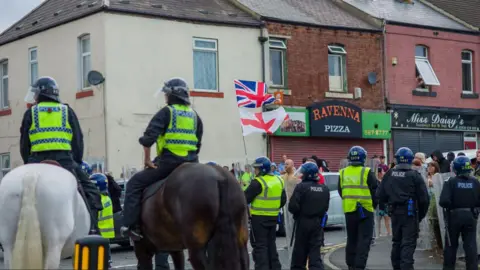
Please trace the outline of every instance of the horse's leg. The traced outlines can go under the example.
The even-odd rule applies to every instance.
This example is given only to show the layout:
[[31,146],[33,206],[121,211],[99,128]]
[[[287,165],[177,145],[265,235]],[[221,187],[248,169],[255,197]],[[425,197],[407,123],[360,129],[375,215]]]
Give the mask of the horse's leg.
[[136,257],[138,261],[137,269],[140,270],[153,270],[152,260],[154,255],[154,251],[153,253],[148,247],[145,238],[141,239],[143,240],[138,241],[134,241],[134,249]]
[[190,248],[189,250],[188,248],[190,262],[194,270],[206,270],[207,263],[207,259],[206,252],[205,248]]
[[61,254],[63,246],[64,245],[55,244],[57,245],[49,245],[45,253],[44,268],[45,269],[59,269],[61,258]]
[[177,251],[173,252],[170,252],[170,254],[172,258],[175,270],[184,270],[185,268],[185,262],[184,255],[183,251]]

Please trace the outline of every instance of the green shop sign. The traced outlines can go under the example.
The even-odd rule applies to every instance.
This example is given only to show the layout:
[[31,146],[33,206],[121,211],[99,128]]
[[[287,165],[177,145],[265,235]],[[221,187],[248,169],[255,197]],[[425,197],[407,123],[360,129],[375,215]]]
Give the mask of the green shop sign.
[[362,137],[366,139],[391,139],[391,117],[389,113],[368,112],[364,111],[362,113]]

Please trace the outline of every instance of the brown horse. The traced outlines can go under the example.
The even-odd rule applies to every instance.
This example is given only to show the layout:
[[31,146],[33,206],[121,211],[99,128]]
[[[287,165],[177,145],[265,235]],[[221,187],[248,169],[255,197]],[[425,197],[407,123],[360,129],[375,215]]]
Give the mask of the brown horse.
[[196,163],[186,163],[177,168],[163,183],[157,183],[146,189],[142,205],[141,220],[144,238],[139,241],[135,241],[134,246],[140,269],[152,269],[152,259],[155,253],[162,251],[169,252],[173,260],[175,269],[180,270],[184,269],[184,257],[183,250],[188,249],[190,262],[195,270],[211,269],[222,270],[249,270],[249,260],[247,246],[248,237],[247,216],[247,207],[245,197],[235,177],[229,172],[218,166],[213,166]]

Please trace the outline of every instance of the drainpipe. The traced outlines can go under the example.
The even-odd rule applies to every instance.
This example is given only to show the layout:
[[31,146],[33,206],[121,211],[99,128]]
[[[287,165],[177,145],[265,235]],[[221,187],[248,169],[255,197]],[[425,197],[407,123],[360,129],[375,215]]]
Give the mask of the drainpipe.
[[[268,40],[268,37],[265,37],[264,33],[265,27],[264,29],[265,24],[263,23],[262,27],[260,29],[260,35],[258,39],[260,43],[261,53],[262,79],[263,82],[266,82],[266,70],[265,51],[265,44]],[[266,156],[269,156],[270,152],[270,140],[269,136],[265,133],[266,145]],[[263,112],[263,107],[262,110]]]
[[[387,76],[386,72],[387,68],[386,67],[389,62],[387,58],[386,31],[386,21],[384,18],[382,21],[382,72],[383,82],[384,102],[386,107],[385,108],[386,112],[388,112],[387,105],[389,102],[389,94],[387,90]],[[389,159],[390,161],[391,154],[390,156],[391,149],[390,144],[391,146],[391,139],[390,139],[386,141],[387,162]],[[392,136],[392,133],[390,129],[391,134]]]
[[105,146],[104,145],[105,151],[104,166],[104,171],[106,166],[107,169],[108,168],[109,168],[108,160],[107,155],[108,157],[108,138],[107,133],[108,135],[107,116],[107,112],[106,108],[107,104],[106,99],[106,79],[105,82],[103,84],[103,105],[104,125],[104,132],[105,138],[104,142]]

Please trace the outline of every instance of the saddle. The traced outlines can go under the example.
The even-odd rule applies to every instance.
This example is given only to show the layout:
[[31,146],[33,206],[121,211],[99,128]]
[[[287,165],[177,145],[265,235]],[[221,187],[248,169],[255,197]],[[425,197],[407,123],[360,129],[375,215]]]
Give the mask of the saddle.
[[52,165],[60,167],[62,167],[59,162],[58,162],[54,160],[44,160],[40,162],[40,163]]

